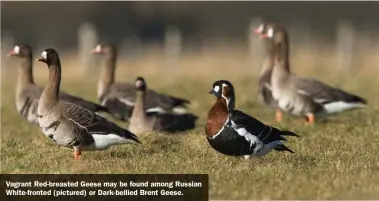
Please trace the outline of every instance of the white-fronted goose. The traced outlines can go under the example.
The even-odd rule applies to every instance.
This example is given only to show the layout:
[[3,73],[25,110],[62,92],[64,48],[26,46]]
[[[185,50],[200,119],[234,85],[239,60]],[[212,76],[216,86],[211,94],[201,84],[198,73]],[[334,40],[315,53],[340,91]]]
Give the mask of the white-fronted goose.
[[323,116],[338,113],[346,110],[363,107],[367,105],[367,101],[363,98],[346,92],[340,89],[335,88],[314,79],[295,76],[290,70],[289,59],[289,45],[288,34],[284,28],[270,24],[266,25],[262,34],[262,37],[271,39],[274,43],[275,53],[275,63],[271,79],[272,87],[272,93],[274,98],[277,102],[278,107],[283,111],[296,116],[306,117],[309,123],[313,124],[316,116]]
[[[274,64],[274,48],[273,41],[271,40],[265,40],[265,46],[267,54],[267,57],[261,69],[260,76],[258,82],[258,88],[259,100],[268,107],[276,109],[276,120],[279,122],[283,121],[282,120],[282,111],[277,107],[276,102],[272,95],[271,88],[271,77]],[[254,33],[258,35],[262,34],[264,30],[264,26],[263,24],[258,27],[259,28],[254,29]]]
[[164,113],[150,112],[146,112],[145,105],[146,100],[145,95],[147,88],[146,82],[143,77],[138,77],[135,82],[136,94],[136,99],[135,104],[132,115],[130,119],[129,130],[132,132],[137,134],[155,131],[178,132],[187,130],[195,128],[195,122],[197,119],[197,117],[191,114],[174,114]]
[[[21,58],[21,64],[19,68],[17,84],[16,89],[15,99],[17,111],[32,124],[38,124],[37,115],[38,102],[43,90],[43,88],[39,86],[34,83],[33,75],[32,52],[32,48],[28,45],[16,45],[12,51],[7,56],[16,56]],[[97,112],[108,112],[108,109],[102,106],[78,97],[73,96],[64,92],[60,92],[59,95],[61,99],[75,103],[80,105],[92,111]]]
[[41,56],[37,60],[47,64],[49,71],[49,79],[39,101],[38,110],[38,121],[43,133],[50,138],[56,143],[61,146],[69,147],[74,149],[74,159],[79,159],[81,155],[81,151],[104,150],[113,145],[131,143],[140,143],[136,135],[122,128],[89,110],[81,106],[68,101],[60,100],[59,93],[61,77],[61,66],[58,54],[54,49],[49,48],[42,52]]
[[[115,46],[111,44],[99,44],[92,51],[93,54],[101,54],[105,57],[103,66],[98,85],[98,97],[102,105],[108,108],[112,113],[117,114],[117,118],[123,120],[130,119],[136,98],[136,91],[134,86],[132,83],[120,82],[115,82],[115,72],[117,56],[117,51]],[[187,100],[163,94],[161,94],[150,89],[146,93],[146,111],[166,113],[166,112],[181,113],[185,112],[185,106],[191,102]]]
[[234,86],[227,80],[219,80],[214,82],[213,86],[209,93],[215,95],[217,99],[215,103],[208,113],[208,117],[205,128],[207,139],[211,146],[217,151],[226,155],[235,156],[245,156],[246,159],[250,156],[264,156],[273,150],[280,151],[287,151],[293,153],[293,151],[284,145],[282,142],[287,140],[283,136],[293,136],[300,137],[296,134],[289,131],[281,131],[273,127],[263,124],[258,120],[238,110],[234,110],[235,104]]

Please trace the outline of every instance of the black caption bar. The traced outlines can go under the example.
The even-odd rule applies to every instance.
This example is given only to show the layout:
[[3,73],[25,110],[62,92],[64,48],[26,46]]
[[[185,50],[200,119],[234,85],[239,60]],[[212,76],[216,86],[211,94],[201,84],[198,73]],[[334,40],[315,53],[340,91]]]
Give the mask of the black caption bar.
[[135,174],[73,174],[66,175],[56,174],[1,174],[1,191],[0,200],[13,201],[26,201],[39,200],[50,201],[63,200],[67,201],[72,200],[78,201],[85,200],[110,200],[115,201],[120,200],[137,201],[180,201],[208,201],[208,175],[204,174],[161,174],[157,175],[151,174],[143,174],[139,175]]

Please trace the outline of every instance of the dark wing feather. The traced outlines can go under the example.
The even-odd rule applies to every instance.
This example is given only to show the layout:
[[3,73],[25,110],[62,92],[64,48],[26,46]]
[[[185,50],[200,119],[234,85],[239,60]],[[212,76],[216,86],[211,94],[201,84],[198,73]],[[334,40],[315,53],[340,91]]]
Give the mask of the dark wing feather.
[[115,134],[125,138],[130,139],[136,142],[140,143],[136,135],[124,129],[102,117],[97,115],[93,112],[87,109],[75,104],[68,102],[62,102],[63,116],[67,119],[71,121],[80,127],[85,129],[88,134],[101,134],[99,135]]
[[197,116],[190,114],[171,114],[163,113],[165,114],[157,113],[147,113],[147,115],[153,118],[155,118],[155,122],[154,129],[159,130],[170,132],[179,132],[195,128],[195,123],[198,118]]
[[[188,100],[183,99],[163,94],[162,94],[150,89],[149,88],[146,92],[146,108],[149,109],[157,107],[161,107],[165,110],[171,110],[176,107],[178,106],[185,107],[185,104],[190,103]],[[119,98],[122,102],[122,98],[130,102],[134,103],[136,99],[135,93],[136,95],[136,93],[134,85],[130,83],[117,83],[112,86],[112,90],[114,94],[113,96]]]
[[312,98],[315,102],[322,104],[326,104],[332,102],[340,101],[349,102],[357,102],[365,104],[367,104],[366,100],[360,97],[346,92],[340,89],[335,88],[328,85],[317,80],[308,78],[299,78],[294,86],[298,89],[302,91],[301,92],[307,95]]
[[243,127],[250,133],[256,136],[265,143],[268,143],[273,141],[282,140],[286,141],[286,140],[283,136],[287,135],[292,136],[297,136],[297,135],[291,132],[287,131],[281,131],[273,127],[264,124],[258,120],[238,110],[233,110],[231,113],[231,117],[233,121],[237,124],[237,126]]

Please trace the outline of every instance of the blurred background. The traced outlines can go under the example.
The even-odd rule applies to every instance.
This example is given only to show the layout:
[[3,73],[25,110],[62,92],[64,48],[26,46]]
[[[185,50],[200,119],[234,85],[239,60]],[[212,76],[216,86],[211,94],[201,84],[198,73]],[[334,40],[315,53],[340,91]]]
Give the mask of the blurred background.
[[[291,51],[291,61],[296,72],[301,73],[312,72],[312,74],[333,69],[342,69],[346,72],[370,71],[379,69],[379,8],[379,2],[179,2],[1,2],[1,25],[2,57],[17,44],[29,43],[33,48],[35,56],[48,47],[54,47],[61,54],[63,66],[75,67],[85,73],[97,67],[98,58],[88,52],[99,42],[111,42],[117,45],[119,52],[119,65],[123,67],[156,72],[168,67],[169,72],[184,72],[188,75],[192,73],[197,75],[202,72],[206,75],[220,71],[234,71],[245,68],[250,69],[252,76],[256,76],[263,62],[265,55],[262,41],[252,33],[252,28],[258,26],[263,21],[273,21],[286,27],[290,35]],[[2,72],[10,72],[16,61],[12,59],[1,59]]]

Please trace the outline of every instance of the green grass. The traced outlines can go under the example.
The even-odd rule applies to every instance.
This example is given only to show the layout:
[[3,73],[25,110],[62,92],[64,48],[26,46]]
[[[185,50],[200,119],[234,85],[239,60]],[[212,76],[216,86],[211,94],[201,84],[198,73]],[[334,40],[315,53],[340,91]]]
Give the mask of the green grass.
[[[83,160],[74,161],[72,150],[55,145],[36,127],[29,124],[16,112],[14,102],[14,74],[3,76],[1,115],[1,173],[8,173],[207,173],[210,178],[210,198],[215,199],[377,199],[379,195],[379,123],[377,115],[378,109],[378,82],[373,75],[365,74],[347,75],[332,71],[318,72],[317,78],[367,98],[370,104],[368,108],[353,111],[329,118],[327,123],[320,123],[312,127],[306,126],[303,120],[286,116],[284,123],[279,126],[274,120],[274,112],[262,106],[257,100],[256,76],[244,69],[233,74],[220,70],[211,71],[205,75],[197,75],[191,69],[177,73],[175,78],[168,75],[157,76],[152,73],[146,75],[135,69],[127,74],[118,74],[117,80],[126,80],[133,81],[137,75],[144,75],[148,85],[156,90],[190,99],[192,103],[189,109],[200,117],[197,123],[197,128],[184,135],[167,135],[160,133],[140,136],[143,146],[115,146],[105,151],[83,153]],[[215,79],[229,79],[235,85],[237,98],[237,108],[271,125],[298,133],[302,138],[289,140],[288,146],[297,153],[292,154],[273,152],[265,157],[248,160],[221,155],[210,147],[204,135],[204,126],[207,112],[216,99],[206,93]],[[97,102],[96,95],[96,72],[84,81],[68,71],[72,70],[63,69],[63,90]],[[36,82],[42,85],[46,80],[47,70],[38,66]],[[117,121],[121,126],[126,127],[125,123]]]

